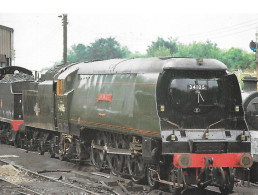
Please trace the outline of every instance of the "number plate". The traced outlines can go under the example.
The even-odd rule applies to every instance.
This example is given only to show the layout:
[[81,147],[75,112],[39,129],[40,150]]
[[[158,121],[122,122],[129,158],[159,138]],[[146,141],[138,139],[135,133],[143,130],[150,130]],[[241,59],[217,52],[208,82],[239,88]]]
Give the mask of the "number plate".
[[207,86],[203,84],[189,84],[188,86],[187,84],[187,89],[190,90],[207,90]]

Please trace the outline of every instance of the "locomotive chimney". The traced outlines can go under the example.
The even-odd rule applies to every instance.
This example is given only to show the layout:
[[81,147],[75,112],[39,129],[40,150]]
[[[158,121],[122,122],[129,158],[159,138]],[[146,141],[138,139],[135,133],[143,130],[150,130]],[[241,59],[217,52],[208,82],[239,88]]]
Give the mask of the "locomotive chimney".
[[244,85],[243,90],[243,92],[256,91],[257,89],[257,83],[258,79],[257,81],[256,77],[244,77],[243,80]]

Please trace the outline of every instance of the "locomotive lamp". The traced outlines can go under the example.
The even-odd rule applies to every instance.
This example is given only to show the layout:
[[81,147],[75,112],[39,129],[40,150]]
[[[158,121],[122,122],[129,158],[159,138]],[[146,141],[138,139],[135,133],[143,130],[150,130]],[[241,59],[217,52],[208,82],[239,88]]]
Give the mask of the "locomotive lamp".
[[239,106],[235,106],[235,111],[238,112],[239,112]]
[[209,139],[209,132],[206,132],[205,135],[205,139]]
[[173,133],[171,136],[171,141],[175,141],[176,139],[176,137]]
[[241,137],[241,141],[245,141],[246,139],[245,134],[242,134]]
[[199,66],[203,65],[203,59],[197,59],[197,63]]

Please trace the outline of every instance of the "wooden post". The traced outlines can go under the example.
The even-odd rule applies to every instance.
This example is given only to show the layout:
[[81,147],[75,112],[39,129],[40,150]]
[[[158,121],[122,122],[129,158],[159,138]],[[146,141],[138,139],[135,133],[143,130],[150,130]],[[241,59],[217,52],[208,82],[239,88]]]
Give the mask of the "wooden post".
[[67,14],[63,14],[63,58],[64,64],[67,64]]
[[257,45],[258,41],[258,31],[256,34],[256,50],[255,55],[256,69],[256,75],[258,81],[258,43]]

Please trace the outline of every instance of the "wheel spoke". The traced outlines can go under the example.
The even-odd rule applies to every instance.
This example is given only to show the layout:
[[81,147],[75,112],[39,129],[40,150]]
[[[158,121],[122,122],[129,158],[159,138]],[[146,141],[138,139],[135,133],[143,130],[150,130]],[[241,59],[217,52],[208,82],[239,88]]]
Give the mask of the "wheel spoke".
[[[96,170],[101,171],[105,166],[105,159],[106,161],[104,151],[96,149],[96,148],[91,147],[91,159],[92,163],[94,166]],[[105,136],[103,134],[99,134],[95,139],[94,142],[96,145],[103,146],[106,144]]]
[[169,185],[169,189],[172,194],[175,195],[180,194],[180,193],[182,189],[181,184],[181,180],[179,179],[180,175],[179,177],[179,171],[180,173],[179,169],[174,167],[173,164],[172,164],[169,169],[168,176],[168,181],[172,182],[175,185]]
[[144,178],[145,174],[144,162],[143,161],[141,156],[137,156],[133,158],[130,157],[128,164],[129,173],[130,173],[132,180],[136,183],[141,183]]

